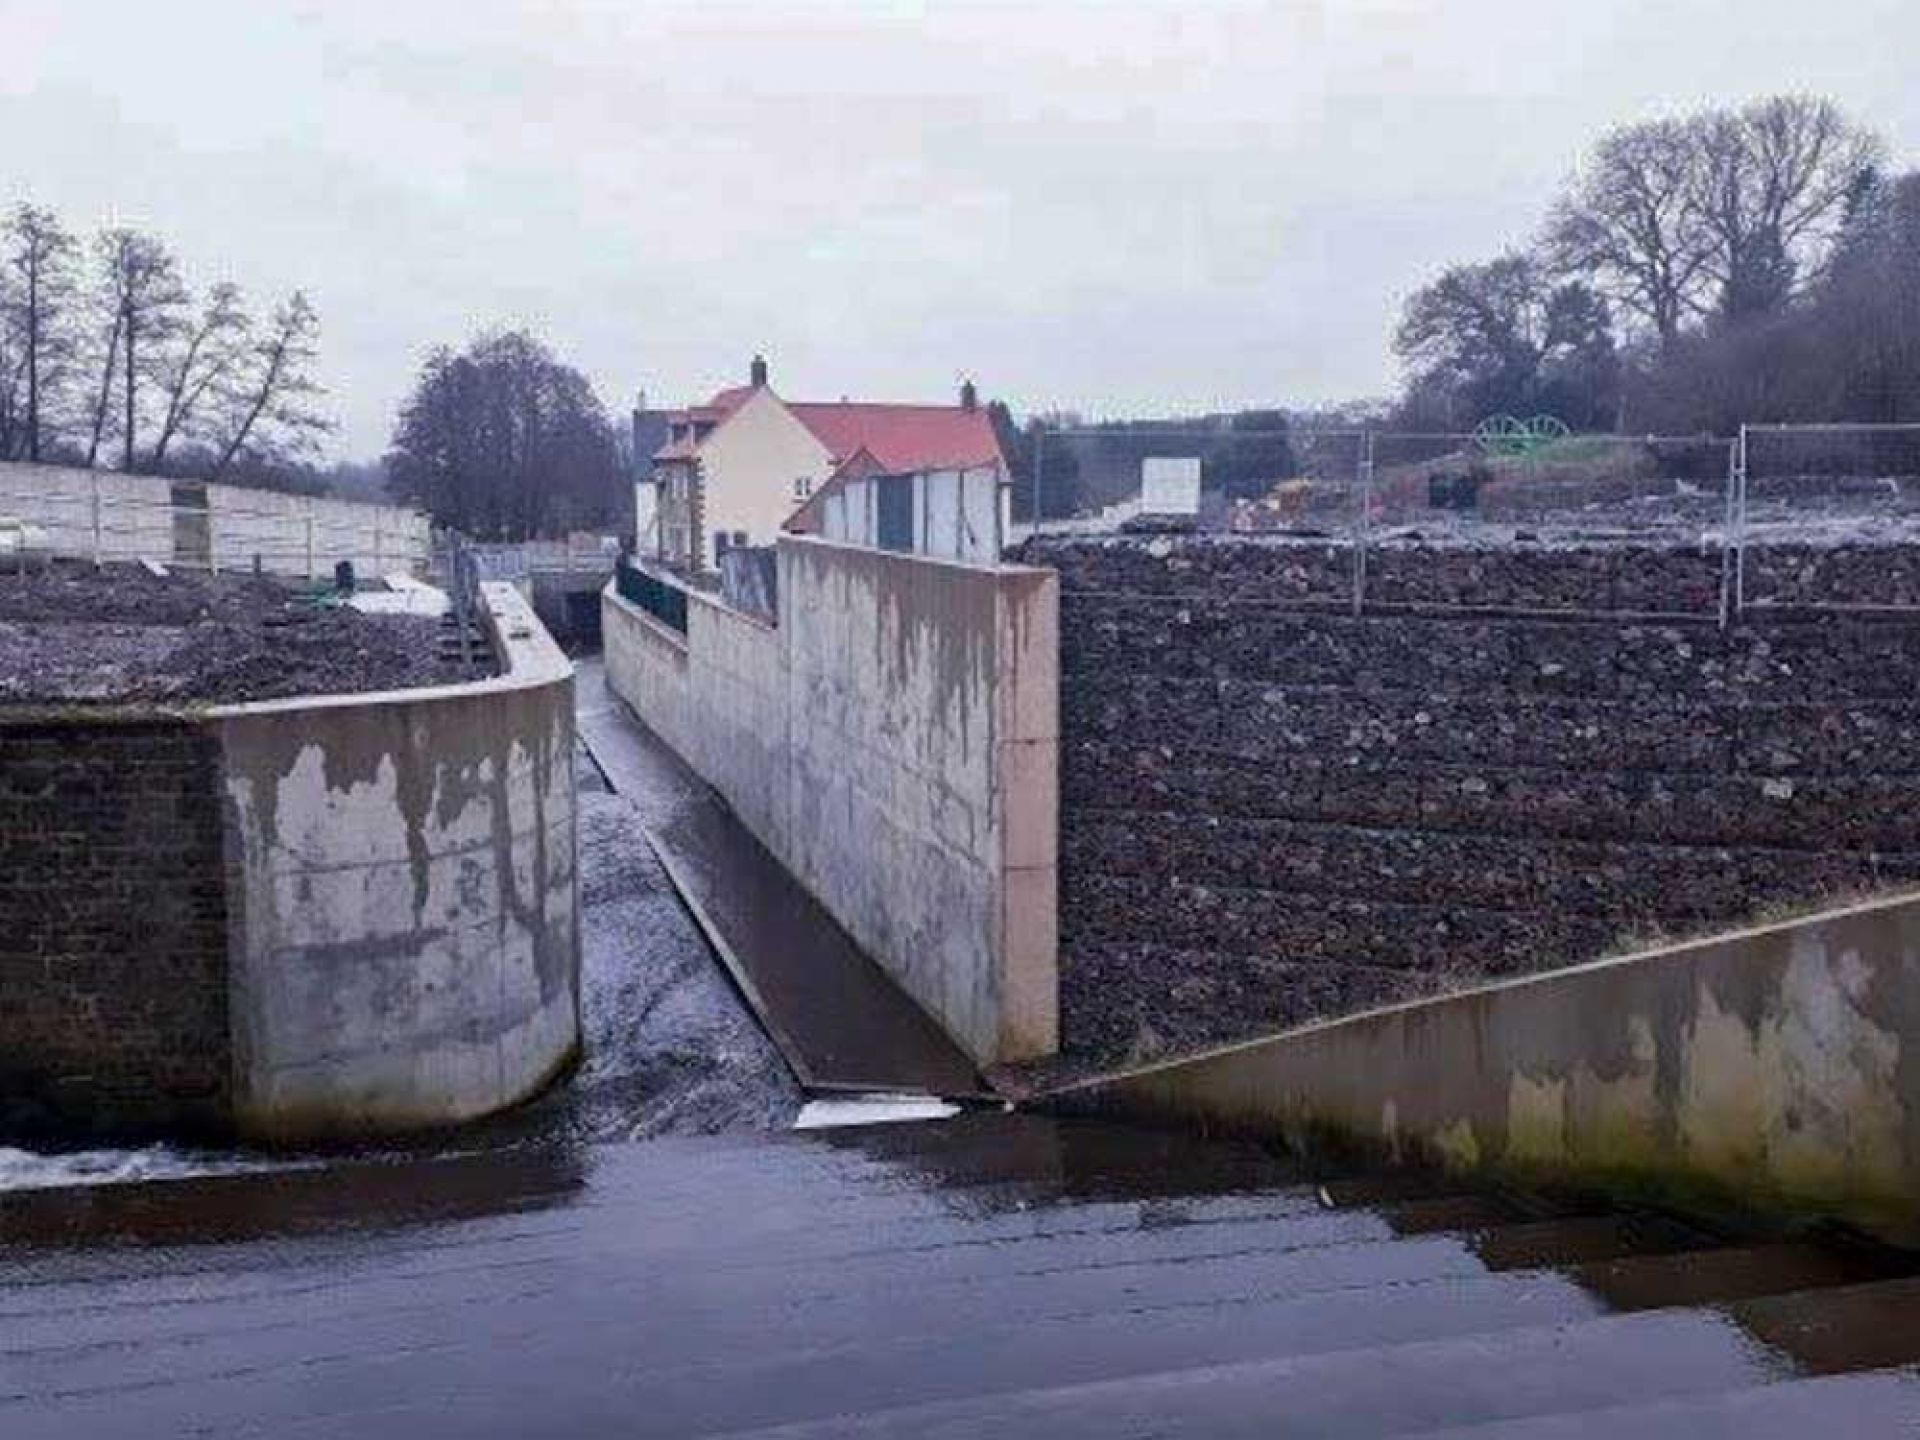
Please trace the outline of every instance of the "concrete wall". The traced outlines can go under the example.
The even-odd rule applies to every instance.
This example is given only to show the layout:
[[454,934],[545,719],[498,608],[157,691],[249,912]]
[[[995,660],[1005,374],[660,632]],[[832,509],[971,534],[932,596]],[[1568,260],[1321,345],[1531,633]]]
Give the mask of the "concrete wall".
[[[351,559],[360,575],[423,569],[430,555],[430,525],[424,514],[402,507],[294,495],[237,486],[209,485],[108,471],[0,462],[0,514],[22,516],[46,530],[54,553],[77,558],[148,559],[162,563],[246,570],[258,555],[264,569],[279,574],[330,576],[336,560]],[[176,487],[205,496],[205,510],[175,504]],[[99,496],[97,537],[95,495]]]
[[508,664],[503,679],[429,690],[227,707],[217,711],[236,885],[230,925],[236,1116],[242,1132],[272,1137],[378,1133],[455,1122],[502,1108],[536,1092],[569,1060],[578,1042],[578,927],[574,844],[572,670],[509,584],[488,584],[485,598]]
[[0,1074],[8,1096],[69,1093],[64,1119],[111,1130],[192,1123],[268,1140],[360,1138],[471,1119],[533,1095],[567,1063],[578,1046],[578,933],[573,816],[571,667],[510,584],[482,586],[503,674],[468,684],[209,708],[163,716],[137,710],[0,713],[0,836],[22,865],[0,882]]
[[[1063,573],[1062,974],[1067,1048],[1106,1056],[1194,1047],[1492,978],[1576,963],[1636,944],[1734,924],[1769,907],[1831,899],[1920,878],[1920,618],[1757,611],[1723,630],[1716,616],[1720,556],[1686,548],[1380,546],[1369,560],[1369,614],[1320,605],[1350,578],[1351,553],[1331,544],[1124,538],[1104,542],[1038,541],[1029,553]],[[1748,556],[1752,573],[1799,576],[1801,600],[1853,598],[1867,577],[1911,576],[1912,546],[1869,554],[1773,548]]]
[[290,574],[308,574],[310,535],[312,574],[329,579],[336,561],[351,560],[360,576],[425,569],[430,553],[430,523],[425,515],[407,508],[293,495],[228,486],[206,486],[214,558],[222,569],[247,569],[259,553],[264,568]]
[[170,482],[163,478],[18,462],[0,462],[0,514],[22,517],[45,530],[54,554],[90,558],[95,542],[93,495],[101,493],[99,544],[110,557],[167,559],[174,548]]
[[1349,1141],[1457,1166],[1592,1183],[1684,1205],[1723,1203],[1842,1218],[1907,1244],[1920,1239],[1920,898],[1904,897],[1363,1015],[1074,1088],[1052,1098],[1060,1106],[1284,1135],[1299,1145]]
[[608,591],[604,621],[608,680],[636,712],[724,796],[743,820],[879,963],[980,1062],[1048,1054],[1057,1044],[1055,937],[1057,693],[1057,601],[1052,576],[1016,567],[973,568],[787,536],[779,542],[781,624],[769,627],[694,592],[684,639]]

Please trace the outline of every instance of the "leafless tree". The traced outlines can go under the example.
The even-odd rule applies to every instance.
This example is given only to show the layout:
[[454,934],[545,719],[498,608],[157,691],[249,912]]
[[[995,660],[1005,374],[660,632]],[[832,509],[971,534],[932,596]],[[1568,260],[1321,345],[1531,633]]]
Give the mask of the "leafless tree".
[[163,473],[170,445],[177,439],[192,436],[205,417],[204,412],[239,375],[250,353],[251,324],[237,286],[224,283],[212,287],[198,316],[180,330],[174,344],[160,359],[156,368],[165,406],[149,461],[151,470]]
[[1881,141],[1851,120],[1830,100],[1805,96],[1783,96],[1757,101],[1736,112],[1713,112],[1695,119],[1697,157],[1691,204],[1711,241],[1709,267],[1719,287],[1718,313],[1734,320],[1778,311],[1799,288],[1817,278],[1846,216],[1849,198],[1882,157]]
[[94,396],[87,464],[97,464],[98,451],[111,420],[111,400],[117,378],[123,403],[121,422],[123,469],[135,469],[141,383],[152,373],[167,342],[177,335],[188,296],[172,256],[156,238],[125,227],[115,227],[100,234],[95,241],[96,283],[94,305],[100,350],[100,379]]
[[22,202],[0,226],[10,277],[9,294],[0,300],[7,310],[5,327],[12,339],[14,373],[7,390],[20,397],[19,423],[22,445],[0,440],[0,456],[22,452],[31,463],[40,460],[50,400],[60,386],[71,351],[70,323],[74,291],[72,266],[75,244],[52,212]]
[[302,291],[296,291],[274,310],[262,333],[256,338],[234,383],[224,388],[224,420],[217,458],[208,479],[219,479],[244,454],[256,460],[287,461],[310,452],[329,423],[312,406],[322,391],[314,375],[320,318]]
[[1650,326],[1663,344],[1673,341],[1688,318],[1705,304],[1713,240],[1697,209],[1697,126],[1687,121],[1659,120],[1621,127],[1604,136],[1549,220],[1545,252],[1561,273],[1586,277],[1611,299]]
[[1778,95],[1735,110],[1710,110],[1686,118],[1643,122],[1614,130],[1603,138],[1551,214],[1544,252],[1562,273],[1586,278],[1651,329],[1669,349],[1689,320],[1709,314],[1736,321],[1776,313],[1820,275],[1855,192],[1880,157],[1880,141],[1825,98]]

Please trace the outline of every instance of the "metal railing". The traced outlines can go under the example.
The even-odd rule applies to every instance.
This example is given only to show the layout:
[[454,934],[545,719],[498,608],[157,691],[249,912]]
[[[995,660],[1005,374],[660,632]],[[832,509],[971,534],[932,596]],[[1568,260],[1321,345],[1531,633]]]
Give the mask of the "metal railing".
[[617,594],[672,630],[684,636],[687,631],[687,593],[682,586],[628,561],[619,565],[614,572]]

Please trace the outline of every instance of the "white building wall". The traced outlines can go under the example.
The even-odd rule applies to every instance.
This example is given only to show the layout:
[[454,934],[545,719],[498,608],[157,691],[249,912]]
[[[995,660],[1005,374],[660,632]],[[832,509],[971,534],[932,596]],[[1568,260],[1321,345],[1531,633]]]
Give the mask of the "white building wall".
[[748,544],[771,544],[800,501],[794,492],[794,480],[804,477],[812,486],[821,483],[832,470],[832,457],[816,437],[768,389],[761,389],[746,400],[701,446],[700,457],[704,488],[703,566],[713,566],[716,534],[744,532]]

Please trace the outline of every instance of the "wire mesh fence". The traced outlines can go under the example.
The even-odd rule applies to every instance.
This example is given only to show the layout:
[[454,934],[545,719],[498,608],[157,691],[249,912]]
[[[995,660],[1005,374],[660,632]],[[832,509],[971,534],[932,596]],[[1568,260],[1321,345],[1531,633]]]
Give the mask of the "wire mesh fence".
[[1913,542],[1920,541],[1920,425],[1830,425],[1746,425],[1736,442],[1731,526],[1736,540],[1733,609],[1772,608],[1903,612],[1920,609],[1920,561]]
[[[1454,433],[1414,433],[1359,429],[1130,426],[1043,430],[1034,435],[1025,514],[1039,516],[1026,533],[1069,536],[1151,531],[1267,537],[1291,546],[1290,593],[1257,598],[1311,605],[1473,607],[1512,603],[1517,592],[1534,608],[1660,615],[1726,615],[1732,606],[1731,483],[1736,442],[1724,438],[1579,435],[1517,427]],[[1472,555],[1543,556],[1533,567],[1517,558],[1495,578],[1477,573]],[[1571,556],[1614,551],[1604,563],[1577,564]],[[1164,484],[1168,471],[1184,473],[1186,486]]]

